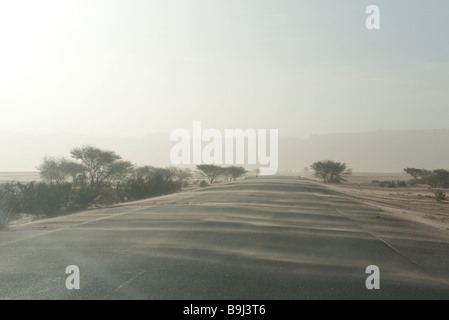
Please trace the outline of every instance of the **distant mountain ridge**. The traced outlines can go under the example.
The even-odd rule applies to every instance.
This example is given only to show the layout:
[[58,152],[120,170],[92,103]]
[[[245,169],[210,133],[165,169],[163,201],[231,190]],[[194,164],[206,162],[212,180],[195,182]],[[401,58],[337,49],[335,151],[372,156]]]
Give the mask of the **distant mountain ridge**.
[[449,130],[419,130],[415,131],[384,131],[357,133],[347,133],[316,135],[304,140],[297,141],[291,140],[280,149],[283,167],[292,167],[296,163],[290,159],[285,152],[290,148],[294,148],[295,158],[300,159],[305,166],[319,159],[330,159],[347,163],[354,171],[363,172],[400,172],[406,167],[415,167],[432,169],[439,168],[449,168],[449,148],[445,147],[449,144]]
[[[449,168],[449,130],[419,130],[414,131],[385,131],[354,133],[343,133],[314,135],[306,139],[279,136],[279,170],[287,170],[298,171],[319,159],[330,159],[347,163],[354,171],[367,172],[401,172],[404,167],[415,167],[432,169],[439,168]],[[170,134],[153,134],[142,138],[122,137],[97,137],[78,134],[60,134],[34,135],[0,132],[0,144],[1,148],[0,165],[0,172],[12,172],[35,171],[44,156],[62,156],[69,157],[69,152],[74,146],[91,145],[101,148],[115,151],[125,159],[140,165],[167,166],[171,165],[170,158],[170,150],[174,143],[169,141]]]

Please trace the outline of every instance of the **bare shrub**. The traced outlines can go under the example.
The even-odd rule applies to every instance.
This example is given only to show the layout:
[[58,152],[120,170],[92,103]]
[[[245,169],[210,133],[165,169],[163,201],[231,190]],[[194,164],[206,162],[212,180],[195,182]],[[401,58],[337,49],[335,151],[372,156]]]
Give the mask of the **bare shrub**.
[[446,194],[445,192],[441,190],[438,190],[434,192],[436,200],[439,202],[441,202],[445,200],[446,200]]

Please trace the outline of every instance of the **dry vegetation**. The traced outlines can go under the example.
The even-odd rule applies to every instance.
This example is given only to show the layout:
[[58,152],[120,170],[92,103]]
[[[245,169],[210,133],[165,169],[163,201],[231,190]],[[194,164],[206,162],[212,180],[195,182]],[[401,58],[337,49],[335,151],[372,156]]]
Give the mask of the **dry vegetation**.
[[342,184],[336,185],[326,185],[332,190],[349,195],[360,201],[373,205],[382,209],[402,216],[411,219],[416,220],[441,229],[449,230],[449,200],[437,201],[435,195],[436,190],[442,190],[449,194],[449,189],[437,188],[432,188],[427,185],[409,185],[405,187],[381,187],[373,181],[399,181],[410,180],[409,176],[405,174],[391,174],[355,173],[348,180]]

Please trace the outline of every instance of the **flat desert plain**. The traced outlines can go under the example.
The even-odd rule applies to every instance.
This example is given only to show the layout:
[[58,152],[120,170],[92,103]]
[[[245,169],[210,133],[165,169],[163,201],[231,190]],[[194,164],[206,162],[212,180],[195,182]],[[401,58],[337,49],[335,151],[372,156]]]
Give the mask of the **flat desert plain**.
[[0,183],[13,182],[22,182],[41,181],[40,176],[38,172],[0,172]]

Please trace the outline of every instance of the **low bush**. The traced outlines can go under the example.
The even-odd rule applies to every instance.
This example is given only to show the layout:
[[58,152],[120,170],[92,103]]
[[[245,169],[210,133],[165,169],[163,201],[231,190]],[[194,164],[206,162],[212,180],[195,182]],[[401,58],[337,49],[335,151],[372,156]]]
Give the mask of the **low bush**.
[[387,183],[387,187],[392,188],[393,188],[397,187],[396,182],[392,181],[391,181]]
[[88,184],[77,182],[76,186],[72,183],[55,183],[37,182],[6,184],[0,186],[0,229],[5,229],[12,214],[19,213],[26,213],[36,215],[45,215],[50,217],[69,212],[85,209],[94,204],[103,205],[110,205],[116,203],[142,199],[165,194],[176,192],[181,189],[181,181],[175,181],[165,176],[157,175],[153,177],[139,178],[134,178],[112,184],[113,183],[103,184],[99,191],[93,192]]
[[20,200],[17,187],[13,184],[7,183],[0,186],[0,230],[3,230],[7,229],[9,221],[14,214],[20,212]]
[[400,187],[407,187],[407,185],[406,181],[404,181],[398,180],[397,182],[397,186]]
[[439,202],[441,202],[445,200],[446,200],[446,194],[445,192],[441,190],[438,190],[434,192],[436,200]]

